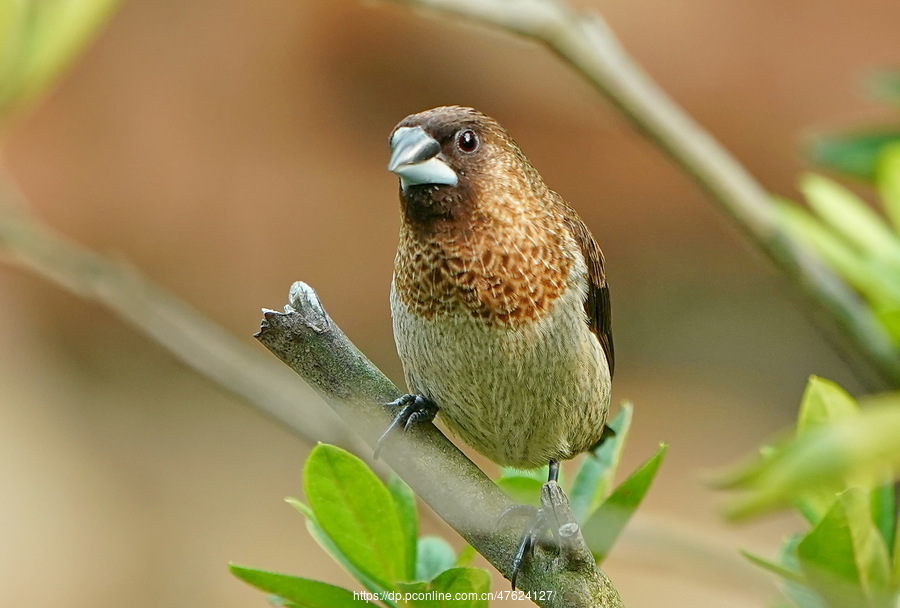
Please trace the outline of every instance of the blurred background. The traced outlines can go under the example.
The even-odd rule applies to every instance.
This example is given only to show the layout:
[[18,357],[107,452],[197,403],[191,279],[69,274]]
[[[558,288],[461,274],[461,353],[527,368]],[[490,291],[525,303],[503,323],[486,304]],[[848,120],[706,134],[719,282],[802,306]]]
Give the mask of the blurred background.
[[[302,279],[316,288],[328,311],[355,343],[399,385],[402,377],[391,334],[388,293],[398,226],[397,179],[386,171],[388,133],[407,114],[442,104],[473,105],[506,125],[548,183],[574,204],[605,251],[612,292],[618,366],[613,399],[635,402],[635,421],[623,471],[635,467],[665,441],[671,448],[654,488],[606,568],[630,608],[657,606],[764,606],[775,594],[768,578],[740,560],[738,547],[772,557],[794,521],[783,517],[738,527],[723,523],[717,511],[722,499],[703,485],[703,474],[739,459],[792,421],[808,374],[820,374],[860,393],[864,387],[822,332],[813,326],[796,293],[714,208],[699,190],[567,67],[539,46],[469,24],[432,18],[389,4],[346,0],[243,2],[129,0],[60,84],[8,137],[3,160],[40,218],[70,239],[142,270],[254,347],[260,307],[281,308],[291,281]],[[356,588],[309,538],[302,518],[281,499],[301,495],[301,466],[311,446],[198,375],[111,314],[11,264],[0,267],[0,602],[11,607],[65,604],[71,608],[178,606],[264,606],[265,598],[227,573],[228,560]],[[602,13],[627,49],[681,105],[730,149],[769,190],[793,197],[801,163],[797,142],[814,130],[884,121],[889,111],[860,97],[857,83],[865,69],[897,63],[898,3],[841,0],[628,2],[597,0],[578,3]],[[460,539],[426,510],[424,528],[461,545]]]

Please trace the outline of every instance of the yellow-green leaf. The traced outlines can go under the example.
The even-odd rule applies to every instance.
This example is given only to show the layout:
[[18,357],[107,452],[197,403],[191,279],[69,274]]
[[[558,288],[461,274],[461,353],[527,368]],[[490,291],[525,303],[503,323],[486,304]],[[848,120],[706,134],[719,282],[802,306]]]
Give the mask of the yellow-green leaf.
[[236,577],[264,592],[275,595],[300,608],[358,608],[376,605],[355,597],[352,591],[326,583],[283,574],[243,567],[231,564],[228,568]]
[[878,160],[876,182],[883,207],[894,228],[895,234],[900,230],[900,143],[894,143],[884,148]]
[[665,455],[667,446],[662,444],[656,454],[638,468],[610,494],[608,498],[592,513],[582,527],[582,533],[589,548],[597,561],[601,562],[608,554],[630,519],[641,503],[653,480]]
[[311,452],[304,469],[304,491],[317,523],[340,550],[357,568],[387,588],[406,577],[406,542],[394,500],[386,487],[360,459],[335,446],[320,444]]

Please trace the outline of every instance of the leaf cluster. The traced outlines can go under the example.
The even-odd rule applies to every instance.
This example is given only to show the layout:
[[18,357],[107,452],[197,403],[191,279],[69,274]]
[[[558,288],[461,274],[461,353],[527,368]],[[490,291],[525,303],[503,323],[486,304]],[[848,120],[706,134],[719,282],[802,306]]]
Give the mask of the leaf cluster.
[[[800,188],[809,208],[784,199],[776,201],[782,228],[786,234],[809,248],[863,297],[896,346],[900,348],[900,127],[886,126],[874,129],[819,136],[807,146],[806,152],[813,162],[842,176],[861,179],[877,191],[882,213],[880,214],[850,190],[821,175],[809,174],[801,179]],[[876,96],[900,106],[900,71],[883,71],[870,78],[870,88]]]
[[[410,488],[395,474],[384,484],[361,459],[335,446],[320,444],[311,453],[302,472],[307,503],[291,498],[286,501],[305,516],[308,531],[320,546],[368,591],[365,595],[319,581],[231,564],[233,575],[274,597],[277,604],[292,608],[371,606],[436,608],[442,606],[482,608],[488,605],[484,594],[490,590],[489,572],[468,566],[476,551],[468,546],[457,554],[446,540],[432,536],[419,536],[415,497]],[[582,461],[569,488],[570,504],[590,549],[598,561],[604,559],[644,497],[665,455],[666,445],[617,486],[613,485],[632,419],[632,405],[625,404],[610,425],[615,432]],[[519,502],[537,504],[547,469],[529,472],[506,469],[497,484]],[[471,599],[449,599],[460,593]]]
[[900,545],[897,541],[898,520],[893,482],[900,470],[900,394],[887,395],[865,409],[835,383],[812,376],[804,393],[795,435],[762,448],[756,458],[722,475],[717,482],[720,487],[743,491],[743,495],[729,506],[729,514],[736,518],[751,517],[776,508],[792,505],[808,524],[808,530],[787,539],[776,562],[748,554],[750,560],[782,578],[784,594],[790,606],[798,608],[894,608],[900,598]]
[[[278,598],[278,603],[289,608],[338,608],[358,606],[410,606],[433,608],[449,604],[428,599],[428,592],[471,594],[473,598],[490,589],[490,576],[486,570],[466,566],[475,553],[470,549],[463,550],[458,556],[447,542],[436,536],[418,536],[418,521],[414,493],[396,474],[385,484],[357,457],[335,446],[320,443],[309,455],[303,474],[307,505],[292,497],[286,500],[305,516],[308,531],[323,549],[369,592],[365,597],[343,588],[313,580],[233,565],[229,568],[238,578]],[[473,599],[453,601],[452,606],[477,608],[487,606],[487,600]]]

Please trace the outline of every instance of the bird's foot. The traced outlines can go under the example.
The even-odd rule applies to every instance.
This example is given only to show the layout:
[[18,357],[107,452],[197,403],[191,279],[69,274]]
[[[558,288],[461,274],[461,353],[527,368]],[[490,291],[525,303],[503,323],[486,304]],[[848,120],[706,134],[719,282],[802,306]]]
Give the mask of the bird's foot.
[[519,543],[509,569],[509,579],[513,589],[516,589],[516,581],[523,564],[534,556],[534,548],[540,543],[552,538],[549,522],[547,519],[545,510],[527,505],[516,505],[504,511],[500,518],[500,525],[508,518],[520,515],[530,516],[531,522],[519,538]]
[[499,521],[501,525],[506,519],[519,515],[526,515],[530,517],[530,522],[522,534],[510,566],[510,578],[512,589],[515,589],[518,576],[524,564],[533,557],[535,548],[539,545],[555,546],[555,517],[545,505],[540,508],[524,505],[516,505],[506,510],[501,516]]
[[377,459],[382,448],[388,437],[395,429],[400,428],[404,431],[408,430],[415,423],[433,420],[437,414],[438,408],[434,402],[420,395],[406,394],[396,400],[385,404],[387,406],[399,407],[392,421],[378,440],[375,446],[374,457]]
[[510,579],[514,590],[518,576],[525,563],[534,556],[535,548],[539,545],[546,546],[556,551],[559,563],[568,569],[592,568],[594,563],[593,558],[585,543],[565,495],[558,483],[559,462],[551,459],[549,469],[548,482],[541,487],[541,508],[519,505],[508,508],[499,519],[500,526],[510,516],[518,514],[530,514],[531,522],[520,538],[510,569]]

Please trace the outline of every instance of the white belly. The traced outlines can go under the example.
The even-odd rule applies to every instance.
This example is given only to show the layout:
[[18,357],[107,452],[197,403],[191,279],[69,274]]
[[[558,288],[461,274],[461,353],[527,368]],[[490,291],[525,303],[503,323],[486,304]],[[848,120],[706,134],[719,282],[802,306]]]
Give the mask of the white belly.
[[501,465],[532,469],[553,460],[564,460],[586,450],[599,440],[608,411],[610,396],[610,373],[602,347],[587,325],[580,290],[570,289],[554,303],[550,313],[535,322],[516,326],[488,327],[485,322],[463,312],[439,315],[427,320],[411,314],[392,290],[391,301],[395,339],[410,391],[427,397],[436,403],[442,418],[450,429],[479,452]]

